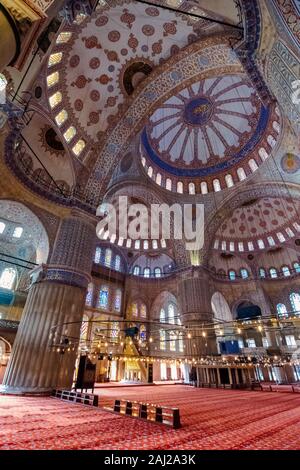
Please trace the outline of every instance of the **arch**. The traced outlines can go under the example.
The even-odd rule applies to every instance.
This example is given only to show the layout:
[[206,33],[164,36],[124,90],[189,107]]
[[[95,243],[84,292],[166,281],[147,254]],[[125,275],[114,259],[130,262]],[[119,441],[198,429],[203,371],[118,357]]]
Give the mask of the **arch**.
[[217,290],[212,296],[211,301],[211,305],[214,316],[214,317],[217,321],[226,322],[232,321],[233,317],[228,304],[226,300],[223,295],[219,292]]
[[21,240],[28,240],[30,237],[30,243],[33,247],[35,251],[35,260],[31,259],[27,261],[35,261],[37,264],[46,263],[49,255],[49,240],[47,232],[44,225],[38,217],[32,210],[22,203],[10,200],[2,199],[0,202],[0,211],[1,217],[9,222],[16,224],[23,229],[21,235]]
[[241,300],[237,305],[235,311],[237,320],[250,319],[259,317],[263,314],[262,313],[260,306],[254,304],[250,301],[246,300]]

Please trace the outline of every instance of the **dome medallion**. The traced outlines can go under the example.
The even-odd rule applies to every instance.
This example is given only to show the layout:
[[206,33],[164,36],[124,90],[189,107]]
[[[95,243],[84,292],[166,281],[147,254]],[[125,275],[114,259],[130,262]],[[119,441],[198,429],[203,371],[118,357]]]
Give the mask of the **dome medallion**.
[[210,99],[205,96],[200,96],[191,100],[186,104],[183,112],[183,116],[185,121],[188,125],[195,126],[202,126],[206,124],[210,121],[213,111],[213,104]]

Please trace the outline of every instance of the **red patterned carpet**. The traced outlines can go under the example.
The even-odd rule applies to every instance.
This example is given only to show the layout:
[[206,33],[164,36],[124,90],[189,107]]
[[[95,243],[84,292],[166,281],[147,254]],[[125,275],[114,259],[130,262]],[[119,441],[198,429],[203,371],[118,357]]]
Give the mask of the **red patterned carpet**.
[[107,388],[98,390],[101,405],[112,403],[115,397],[137,399],[180,407],[182,426],[179,430],[105,412],[100,409],[71,404],[50,398],[43,398],[0,396],[0,449],[106,449],[110,450],[157,449],[300,449],[300,396],[296,394],[221,390],[195,389],[191,387],[178,385],[147,387],[128,387],[111,389]]

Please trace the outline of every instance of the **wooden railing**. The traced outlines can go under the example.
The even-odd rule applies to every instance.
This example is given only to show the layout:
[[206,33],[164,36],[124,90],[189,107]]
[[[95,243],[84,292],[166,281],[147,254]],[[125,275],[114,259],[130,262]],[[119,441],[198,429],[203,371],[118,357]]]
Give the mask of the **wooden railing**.
[[98,406],[98,395],[73,391],[63,390],[53,390],[52,393],[52,397],[71,402],[76,403],[78,403],[91,406]]
[[150,403],[146,403],[135,401],[128,400],[124,399],[119,399],[115,401],[114,408],[109,410],[111,411],[136,418],[143,419],[151,422],[158,423],[173,427],[175,429],[181,428],[179,409],[167,406],[163,406]]

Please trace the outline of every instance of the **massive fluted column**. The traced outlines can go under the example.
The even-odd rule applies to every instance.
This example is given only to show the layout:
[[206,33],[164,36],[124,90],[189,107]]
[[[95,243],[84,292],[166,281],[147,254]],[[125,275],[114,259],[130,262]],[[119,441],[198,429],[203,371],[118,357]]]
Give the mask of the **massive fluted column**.
[[213,329],[208,330],[204,327],[209,323],[212,323],[213,313],[212,315],[211,300],[212,294],[210,284],[209,274],[201,268],[196,268],[188,278],[182,279],[179,283],[179,299],[181,306],[181,316],[183,325],[187,327],[191,335],[191,339],[186,341],[186,354],[193,356],[197,356],[211,354],[217,352],[216,341]]
[[[92,220],[87,216],[75,210],[70,216],[62,220],[58,233],[49,265],[41,266],[35,283],[31,286],[25,306],[1,390],[7,393],[48,393],[54,388],[71,388],[77,351],[72,349],[63,355],[59,354],[56,350],[50,347],[51,329],[54,325],[59,325],[56,329],[56,341],[60,340],[62,334],[78,338],[80,334],[80,324],[83,315],[86,291],[90,279],[95,233],[95,228]],[[65,325],[70,322],[78,322],[73,324]]]

